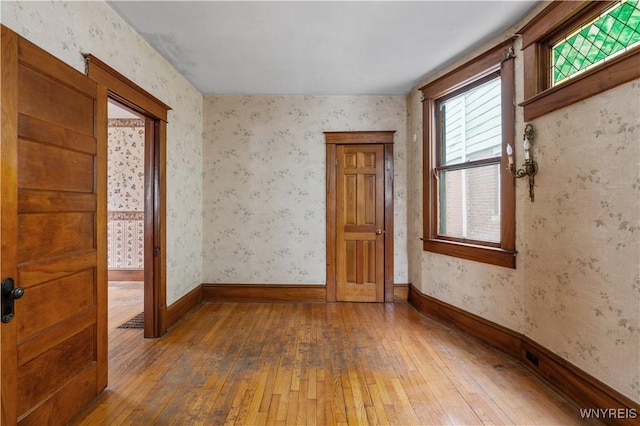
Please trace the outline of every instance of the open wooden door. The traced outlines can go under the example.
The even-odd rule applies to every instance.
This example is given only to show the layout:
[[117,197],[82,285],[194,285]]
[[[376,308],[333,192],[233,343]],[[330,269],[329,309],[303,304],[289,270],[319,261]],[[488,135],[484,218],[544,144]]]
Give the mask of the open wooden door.
[[[1,382],[2,424],[65,424],[107,385],[106,260],[106,89],[3,26],[1,44],[2,123],[1,156],[1,265],[3,314],[1,329]],[[20,290],[11,291],[9,277],[14,281],[13,286],[24,290],[22,297],[14,301],[14,316],[10,315],[11,296],[20,296]]]
[[337,242],[337,300],[356,302],[384,302],[384,296],[384,170],[384,144],[373,145],[338,145],[337,150]]

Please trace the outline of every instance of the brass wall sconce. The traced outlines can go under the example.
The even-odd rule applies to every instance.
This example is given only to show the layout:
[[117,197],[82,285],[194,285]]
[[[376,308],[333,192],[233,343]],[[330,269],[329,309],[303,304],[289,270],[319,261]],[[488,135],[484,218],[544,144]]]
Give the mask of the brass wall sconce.
[[538,170],[537,162],[534,161],[530,149],[534,131],[531,124],[526,124],[524,131],[524,154],[525,156],[522,168],[516,170],[514,163],[513,153],[513,149],[508,143],[506,150],[508,157],[509,166],[508,169],[515,178],[519,178],[528,177],[529,183],[529,196],[532,202],[534,201],[534,178]]

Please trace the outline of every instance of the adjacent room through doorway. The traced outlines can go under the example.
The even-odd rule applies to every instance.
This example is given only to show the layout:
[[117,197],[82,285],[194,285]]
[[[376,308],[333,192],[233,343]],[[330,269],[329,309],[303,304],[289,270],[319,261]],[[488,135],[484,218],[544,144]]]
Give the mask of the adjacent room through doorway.
[[143,116],[110,99],[108,107],[108,246],[109,292],[109,331],[119,328],[143,330],[144,320],[144,235],[145,129],[145,120]]

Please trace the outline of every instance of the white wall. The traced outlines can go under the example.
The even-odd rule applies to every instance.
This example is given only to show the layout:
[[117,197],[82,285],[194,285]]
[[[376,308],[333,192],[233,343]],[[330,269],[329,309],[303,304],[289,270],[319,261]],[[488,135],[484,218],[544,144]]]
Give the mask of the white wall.
[[200,219],[202,201],[201,153],[202,133],[202,95],[176,70],[123,21],[105,2],[22,2],[2,1],[0,17],[4,25],[78,70],[84,73],[84,60],[81,53],[91,53],[173,108],[168,114],[167,148],[167,303],[171,303],[201,283],[202,223]]

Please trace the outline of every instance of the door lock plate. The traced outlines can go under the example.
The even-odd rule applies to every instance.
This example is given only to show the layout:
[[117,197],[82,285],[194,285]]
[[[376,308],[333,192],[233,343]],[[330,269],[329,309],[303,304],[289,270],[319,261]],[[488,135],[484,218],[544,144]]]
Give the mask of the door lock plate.
[[15,287],[14,279],[9,277],[3,280],[1,286],[1,319],[2,323],[9,323],[13,318],[15,314],[15,306],[14,301],[21,298],[24,294],[24,289],[21,287]]

